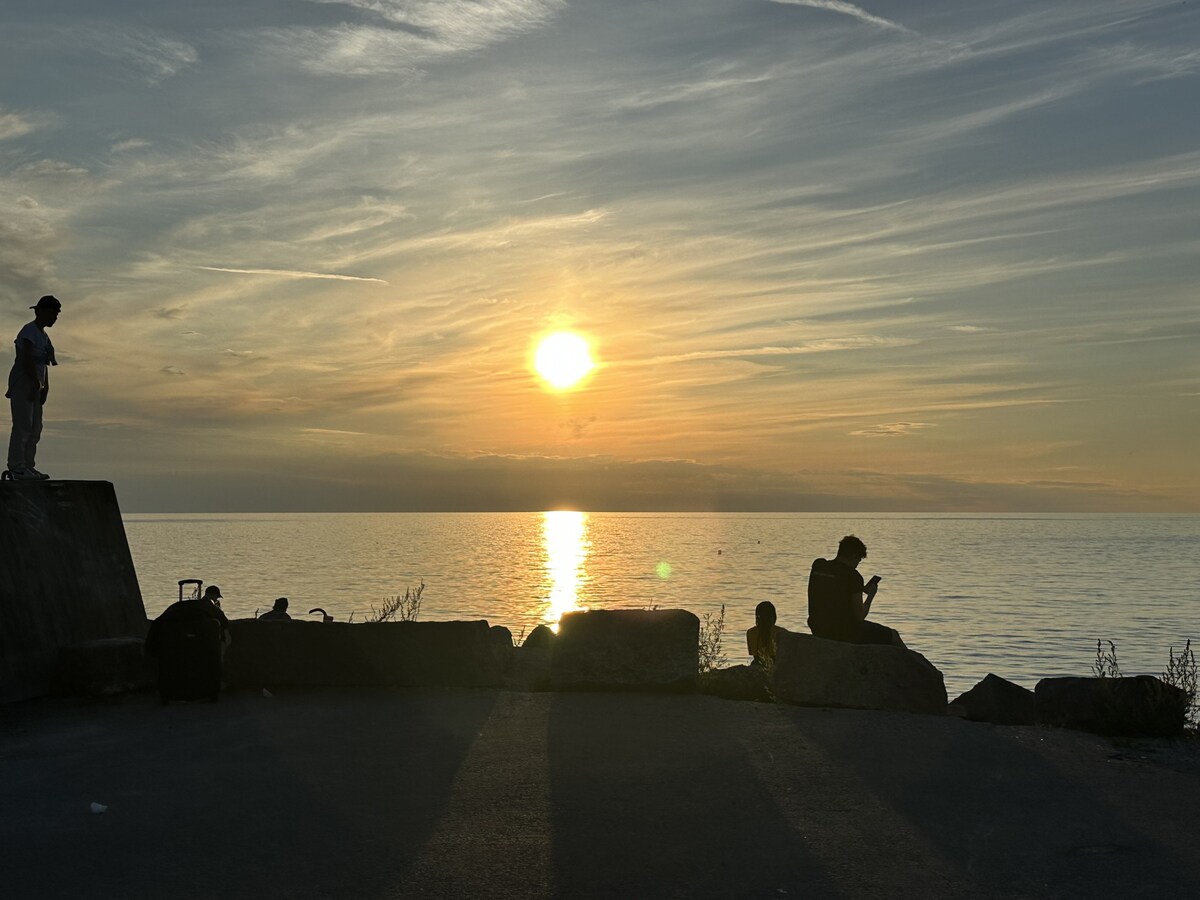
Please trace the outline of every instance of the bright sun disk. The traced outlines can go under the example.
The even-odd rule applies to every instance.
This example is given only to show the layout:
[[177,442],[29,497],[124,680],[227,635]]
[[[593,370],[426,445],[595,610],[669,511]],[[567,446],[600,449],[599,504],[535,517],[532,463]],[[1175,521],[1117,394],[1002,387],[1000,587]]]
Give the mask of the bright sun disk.
[[568,388],[576,384],[594,368],[594,364],[587,341],[579,335],[569,332],[557,332],[542,339],[537,348],[534,361],[534,366],[539,375],[554,388],[561,389]]

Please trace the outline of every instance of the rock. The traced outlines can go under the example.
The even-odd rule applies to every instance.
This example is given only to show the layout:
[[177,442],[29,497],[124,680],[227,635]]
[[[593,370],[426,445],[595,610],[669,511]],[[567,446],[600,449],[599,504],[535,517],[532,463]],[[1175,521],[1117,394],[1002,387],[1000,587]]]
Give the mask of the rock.
[[536,649],[542,649],[549,650],[556,636],[554,631],[548,626],[544,624],[539,624],[527,635],[521,645],[522,648],[531,650]]
[[1030,690],[990,673],[970,690],[962,694],[950,704],[950,712],[970,720],[1005,725],[1033,725],[1037,720],[1035,693]]
[[556,634],[548,625],[538,624],[525,638],[521,645],[514,649],[513,661],[506,680],[506,685],[510,690],[529,691],[546,691],[550,689],[550,663]]
[[683,610],[593,610],[565,614],[553,643],[550,668],[552,688],[571,690],[651,690],[688,691],[694,688],[698,673],[699,620],[693,613]]
[[513,664],[508,674],[506,685],[510,690],[533,691],[546,691],[551,689],[550,671],[552,651],[550,646],[535,646],[531,648],[523,645],[515,650]]
[[1035,687],[1037,717],[1041,724],[1113,735],[1173,736],[1181,734],[1186,721],[1187,695],[1180,689],[1167,684],[1154,675],[1115,678],[1063,677],[1042,679]]
[[495,639],[486,621],[352,623],[300,621],[264,622],[252,618],[231,621],[232,641],[225,654],[225,676],[230,685],[257,688],[287,685],[338,686],[363,685],[495,687],[503,685],[503,671],[497,659]]
[[947,699],[942,673],[918,652],[893,646],[852,644],[823,639],[805,634],[786,632],[778,636],[778,648],[772,686],[777,701],[804,706],[837,707],[901,711],[942,715],[946,713]]
[[489,635],[497,664],[501,673],[506,673],[511,666],[513,661],[514,644],[511,631],[502,625],[490,626]]
[[134,637],[119,637],[88,641],[62,648],[59,652],[55,678],[59,691],[73,695],[102,696],[149,688],[157,682],[153,663],[145,657],[143,639]]
[[768,682],[767,671],[763,666],[751,665],[739,665],[730,667],[710,670],[699,675],[697,685],[697,692],[734,700],[770,701],[772,697]]

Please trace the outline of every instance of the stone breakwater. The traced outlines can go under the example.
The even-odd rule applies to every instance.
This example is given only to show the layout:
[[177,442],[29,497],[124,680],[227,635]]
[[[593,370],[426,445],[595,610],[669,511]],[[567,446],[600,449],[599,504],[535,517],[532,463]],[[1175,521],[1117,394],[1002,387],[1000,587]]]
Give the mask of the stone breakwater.
[[[517,647],[508,629],[477,621],[359,623],[233,620],[223,673],[228,687],[270,691],[291,687],[438,687],[501,688],[524,691],[586,691],[701,692],[731,699],[769,701],[804,707],[844,708],[941,715],[1006,725],[1043,724],[1112,734],[1177,735],[1184,729],[1190,697],[1155,677],[1043,679],[1034,692],[992,674],[949,704],[942,673],[920,653],[896,647],[846,644],[781,630],[773,666],[736,666],[699,673],[699,619],[685,610],[600,610],[566,614],[557,633],[542,625]],[[60,655],[59,685],[66,693],[101,694],[150,687],[156,677],[138,638],[100,640],[65,648]]]

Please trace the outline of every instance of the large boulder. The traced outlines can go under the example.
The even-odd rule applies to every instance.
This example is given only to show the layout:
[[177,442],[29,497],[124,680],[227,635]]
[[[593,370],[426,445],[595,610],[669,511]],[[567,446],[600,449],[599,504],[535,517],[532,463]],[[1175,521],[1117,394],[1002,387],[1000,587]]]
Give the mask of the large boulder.
[[1042,724],[1113,735],[1175,736],[1183,732],[1189,700],[1185,691],[1167,684],[1154,675],[1113,678],[1077,677],[1044,678],[1034,687],[1038,720]]
[[225,654],[225,676],[230,685],[254,687],[293,685],[372,685],[490,687],[503,684],[503,665],[496,651],[496,638],[485,621],[355,623],[241,619],[231,622],[232,641]]
[[947,698],[942,673],[918,652],[894,646],[853,644],[828,640],[805,634],[785,632],[777,636],[778,646],[772,686],[777,701],[803,706],[871,709],[936,714],[946,714]]
[[1030,690],[991,673],[970,690],[962,694],[950,704],[950,711],[970,720],[1005,725],[1033,725],[1037,719],[1035,693]]
[[686,610],[592,610],[565,614],[553,643],[550,670],[552,688],[562,690],[647,690],[688,691],[694,688],[698,672],[699,618]]
[[550,665],[556,635],[548,625],[539,624],[528,634],[520,645],[514,649],[512,664],[507,673],[506,685],[510,690],[533,691],[545,691],[551,688]]
[[490,627],[489,634],[492,644],[492,650],[501,674],[506,673],[513,663],[513,653],[515,649],[511,631],[504,626],[496,625]]
[[730,667],[714,669],[700,674],[696,690],[700,693],[736,700],[767,701],[772,699],[766,667],[758,665],[739,665]]
[[136,637],[119,637],[87,641],[62,648],[58,655],[55,681],[58,690],[71,695],[102,696],[149,688],[155,684],[156,678],[155,668],[144,652],[144,640]]

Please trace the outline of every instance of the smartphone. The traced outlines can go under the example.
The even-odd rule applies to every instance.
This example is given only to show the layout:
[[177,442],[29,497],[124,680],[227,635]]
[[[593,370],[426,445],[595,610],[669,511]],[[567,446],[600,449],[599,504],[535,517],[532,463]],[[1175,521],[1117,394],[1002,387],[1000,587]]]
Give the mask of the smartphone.
[[866,583],[871,584],[878,584],[881,580],[881,575],[875,575]]

